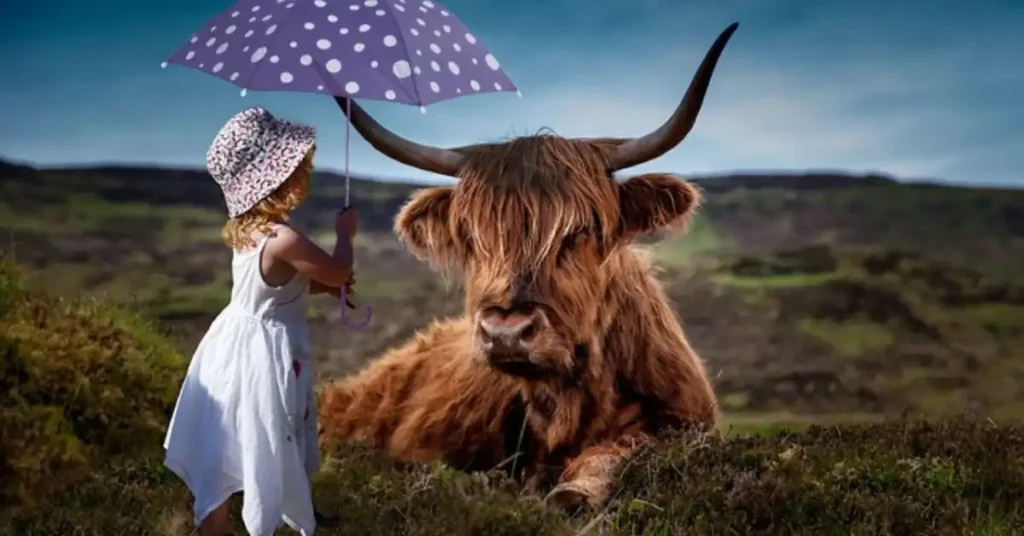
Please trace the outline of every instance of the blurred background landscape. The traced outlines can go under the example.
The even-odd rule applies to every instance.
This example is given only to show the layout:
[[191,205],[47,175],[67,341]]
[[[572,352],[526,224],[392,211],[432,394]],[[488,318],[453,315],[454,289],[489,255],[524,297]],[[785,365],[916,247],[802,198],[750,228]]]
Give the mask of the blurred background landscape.
[[[725,412],[733,422],[863,420],[904,413],[946,417],[968,410],[996,418],[1021,417],[1024,405],[1024,190],[907,183],[876,175],[810,174],[747,174],[692,178],[704,191],[705,201],[688,233],[649,239],[664,272],[663,278],[686,331],[708,364]],[[230,295],[229,252],[218,236],[226,214],[216,185],[203,170],[149,167],[35,168],[8,161],[0,165],[0,248],[28,269],[26,286],[60,296],[100,296],[147,311],[170,333],[187,356]],[[417,185],[360,178],[353,181],[354,200],[361,214],[357,246],[357,305],[372,304],[375,316],[366,331],[349,331],[337,321],[338,312],[328,298],[314,298],[312,327],[321,379],[346,374],[435,319],[462,311],[460,288],[447,288],[434,273],[403,250],[391,230],[393,217]],[[333,245],[332,217],[343,197],[343,176],[324,172],[314,175],[313,195],[298,211],[295,222],[327,249]]]

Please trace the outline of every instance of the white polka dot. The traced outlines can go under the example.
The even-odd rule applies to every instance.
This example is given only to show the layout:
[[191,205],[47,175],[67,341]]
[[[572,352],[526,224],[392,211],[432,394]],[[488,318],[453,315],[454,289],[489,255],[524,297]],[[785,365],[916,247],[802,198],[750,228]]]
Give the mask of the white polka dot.
[[385,98],[389,100],[393,100],[397,97],[396,96],[395,92],[392,90],[387,90],[385,93]]
[[212,26],[210,31],[213,32],[217,30],[217,26]]
[[345,90],[350,94],[354,94],[358,92],[360,88],[359,83],[352,81],[345,84]]
[[223,67],[223,62],[218,62],[213,66],[212,71],[212,72],[216,73],[220,71]]
[[362,52],[365,48],[365,44],[363,43],[356,43],[353,48],[355,52]]
[[471,33],[466,33],[465,36],[466,41],[471,44],[476,44],[477,40]]
[[326,1],[322,0],[314,0],[314,5],[319,8],[321,8],[326,7],[327,3]]
[[251,16],[248,20],[249,23],[254,23],[256,21],[256,17],[254,15],[252,18]]
[[431,65],[432,69],[436,72],[440,72],[440,65],[435,61],[431,61]]
[[451,72],[455,75],[457,75],[460,73],[460,69],[458,65],[453,61],[449,61],[448,63],[448,67]]
[[418,49],[415,51],[418,56],[422,56],[422,51]]
[[237,11],[233,11],[231,15],[232,18],[236,18],[239,16],[240,12],[236,10]]
[[410,32],[413,36],[417,36],[419,35],[419,31],[416,29],[411,27]]
[[354,4],[349,6],[351,11],[357,11],[361,8],[358,5]]
[[461,94],[461,88],[456,88],[456,92],[457,94]]
[[480,89],[480,84],[475,80],[470,80],[470,84],[471,88],[475,91],[479,91]]
[[200,63],[198,66],[199,68],[203,68],[204,67],[204,63]]
[[403,12],[405,11],[404,7],[399,4],[394,4],[395,9],[401,12]]
[[294,78],[292,74],[286,71],[285,71],[280,74],[280,81],[283,83],[287,84],[292,82]]
[[337,59],[331,59],[326,62],[325,67],[327,71],[333,74],[339,72],[342,68],[342,63]]
[[306,30],[313,30],[315,27],[314,23],[310,22],[306,22],[303,26]]
[[475,65],[479,64],[478,63],[478,60],[475,58],[471,58],[472,63]]
[[233,34],[236,30],[237,29],[236,25],[229,25],[225,30],[225,34],[229,35]]
[[258,5],[256,5],[252,7],[251,11],[253,12],[257,12],[260,10],[260,6]]
[[345,35],[349,33],[349,29],[345,27],[342,27],[339,31],[340,34]]
[[461,51],[462,48],[461,47],[458,43],[454,43],[453,45],[453,49],[457,52]]
[[425,0],[421,3],[428,8],[433,8],[436,6],[429,0]]
[[411,75],[410,66],[408,62],[404,60],[397,60],[393,65],[393,72],[397,78],[402,79],[407,78]]
[[442,26],[442,28],[446,34],[451,32],[451,27],[448,25],[446,24]]
[[435,53],[435,54],[439,54],[441,52],[441,48],[435,43],[431,43],[430,46],[431,51]]
[[495,89],[500,91],[502,88],[501,84],[495,81],[494,86]]
[[296,48],[298,44],[297,43],[296,41],[291,41],[289,44],[290,47],[292,48]]
[[244,35],[245,38],[248,38],[252,36],[254,32],[254,31],[250,29]]
[[322,85],[318,85],[317,88],[318,91],[322,91],[324,88],[324,86]]
[[189,41],[189,43],[193,44],[197,42],[198,40],[198,36],[192,36],[192,37]]
[[366,0],[363,4],[367,7],[374,7],[378,5],[378,1],[376,0]]
[[263,59],[267,51],[267,47],[262,47],[257,48],[251,56],[251,63],[257,63]]
[[498,70],[500,66],[499,62],[496,59],[493,55],[489,53],[484,58],[487,65],[493,70]]
[[287,9],[291,9],[295,4],[296,3],[292,2],[290,3],[289,3],[285,6]]
[[312,62],[312,58],[309,54],[305,54],[300,57],[300,62],[303,66],[307,66],[311,65]]
[[273,34],[276,30],[278,25],[274,24],[269,26],[266,30],[265,35],[269,35]]
[[229,77],[231,81],[235,81],[239,76],[239,73],[237,72],[233,72],[235,73],[232,73],[230,77]]
[[194,51],[190,51],[185,55],[185,59],[187,60],[191,60],[195,57],[195,53]]
[[385,10],[379,9],[375,11],[375,14],[378,16],[382,16],[386,14]]
[[396,45],[397,43],[397,38],[392,35],[388,35],[383,38],[383,42],[386,47],[392,47]]
[[242,48],[243,52],[248,52],[250,48],[248,45]]
[[206,46],[209,47],[216,43],[216,38],[214,37],[212,37],[206,41]]
[[426,24],[424,20],[420,18],[417,18],[416,21],[420,26],[425,26]]
[[331,48],[331,42],[327,39],[319,39],[316,44],[319,49],[322,50],[327,50]]
[[225,42],[218,46],[218,47],[215,52],[217,55],[222,54],[227,50],[229,46],[229,42]]
[[361,26],[360,24],[359,31],[363,33],[364,33],[370,30],[370,25],[368,24],[362,24]]
[[379,64],[378,63],[376,60],[372,60],[370,65],[372,69],[373,68],[377,68]]
[[272,15],[271,14],[267,14],[261,19],[264,23],[265,22],[269,21],[272,17]]
[[276,55],[272,55],[269,59],[270,62],[274,64],[278,63],[279,61],[279,57]]
[[336,15],[332,14],[330,14],[329,16],[328,14],[327,20],[331,23],[335,23],[338,21],[338,17]]
[[448,11],[442,10],[440,12],[442,16],[448,17],[449,15]]
[[421,6],[419,9],[421,12],[426,13],[428,12],[427,8]]
[[419,75],[422,72],[419,66],[415,66],[413,70],[415,74]]
[[440,90],[440,88],[436,81],[431,81],[429,85],[430,85],[430,89],[437,94]]

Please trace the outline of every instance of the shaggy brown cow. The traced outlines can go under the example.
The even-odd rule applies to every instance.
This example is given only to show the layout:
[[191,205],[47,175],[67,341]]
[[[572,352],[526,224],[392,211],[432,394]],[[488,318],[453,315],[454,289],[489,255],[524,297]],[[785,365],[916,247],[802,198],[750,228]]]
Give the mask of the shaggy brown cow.
[[717,418],[717,402],[701,361],[689,344],[647,257],[631,243],[636,236],[685,223],[699,203],[698,190],[680,178],[666,174],[645,174],[617,183],[614,171],[656,158],[678,144],[694,125],[717,60],[737,25],[733,23],[713,43],[675,114],[655,132],[632,140],[568,139],[551,135],[524,136],[504,143],[448,149],[424,146],[390,133],[353,103],[350,115],[354,126],[377,150],[402,163],[459,178],[458,186],[431,188],[418,192],[396,217],[395,231],[412,253],[441,271],[461,275],[466,288],[464,316],[431,324],[405,345],[390,351],[360,372],[326,387],[320,413],[322,441],[359,440],[377,445],[396,458],[413,461],[442,460],[463,469],[487,469],[514,457],[530,490],[553,488],[547,502],[559,505],[604,501],[619,461],[639,444],[650,441],[664,430],[695,422],[713,424]]

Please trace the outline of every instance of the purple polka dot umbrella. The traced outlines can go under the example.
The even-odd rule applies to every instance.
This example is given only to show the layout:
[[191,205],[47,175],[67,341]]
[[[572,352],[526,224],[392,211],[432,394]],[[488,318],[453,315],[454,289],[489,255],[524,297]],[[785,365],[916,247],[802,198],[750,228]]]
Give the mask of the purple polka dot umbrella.
[[345,97],[381,100],[423,106],[447,99],[475,93],[518,90],[478,38],[437,1],[428,0],[240,0],[211,19],[166,61],[215,75],[246,89],[309,92]]
[[[351,117],[351,98],[362,98],[418,105],[425,114],[425,105],[473,93],[519,91],[481,41],[441,4],[433,0],[240,0],[212,18],[162,65],[177,64],[203,71],[240,86],[243,97],[248,89],[320,93],[345,99],[346,116]],[[345,207],[349,207],[349,122],[346,118]],[[341,303],[347,301],[343,287]],[[369,323],[370,310],[363,324]],[[346,310],[342,304],[342,320]]]

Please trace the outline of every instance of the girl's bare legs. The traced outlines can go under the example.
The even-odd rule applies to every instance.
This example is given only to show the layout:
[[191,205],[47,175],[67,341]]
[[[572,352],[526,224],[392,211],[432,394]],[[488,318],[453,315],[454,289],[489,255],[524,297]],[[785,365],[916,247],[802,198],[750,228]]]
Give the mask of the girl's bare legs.
[[226,500],[201,521],[200,528],[200,532],[201,536],[226,536],[228,533],[228,501]]

